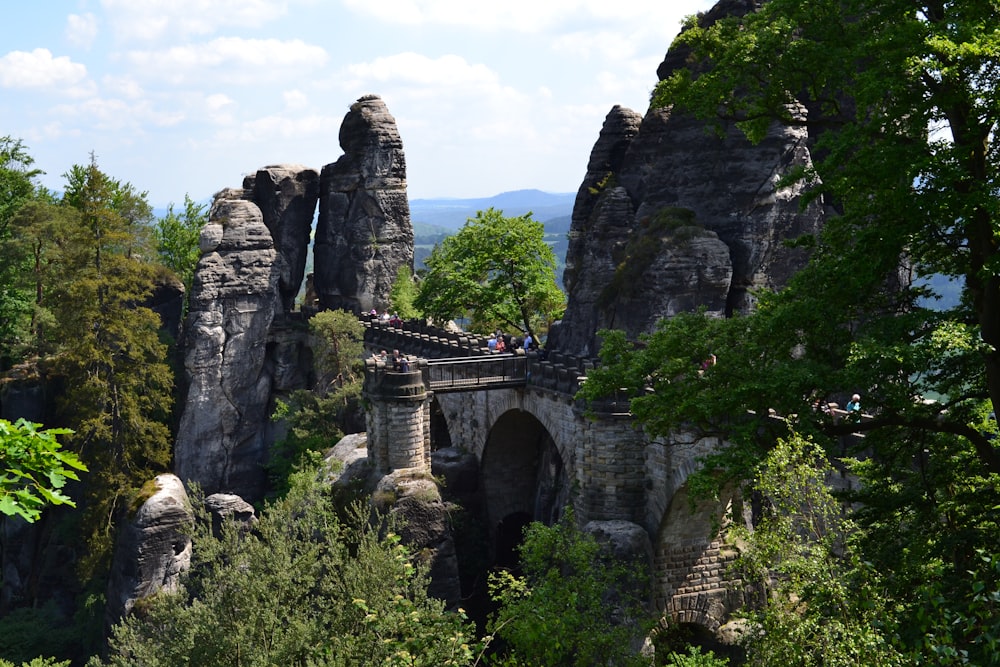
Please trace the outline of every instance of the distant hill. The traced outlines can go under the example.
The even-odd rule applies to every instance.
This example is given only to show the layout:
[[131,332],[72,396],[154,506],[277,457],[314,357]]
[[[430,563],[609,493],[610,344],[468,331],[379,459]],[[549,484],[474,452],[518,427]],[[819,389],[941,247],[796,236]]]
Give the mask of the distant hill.
[[423,224],[443,227],[456,230],[462,227],[468,218],[475,217],[477,211],[485,210],[491,207],[503,211],[504,215],[510,217],[522,215],[531,211],[533,219],[546,223],[551,220],[571,216],[576,193],[549,193],[533,189],[528,189],[501,193],[492,197],[463,199],[451,198],[410,200],[411,219],[414,225]]

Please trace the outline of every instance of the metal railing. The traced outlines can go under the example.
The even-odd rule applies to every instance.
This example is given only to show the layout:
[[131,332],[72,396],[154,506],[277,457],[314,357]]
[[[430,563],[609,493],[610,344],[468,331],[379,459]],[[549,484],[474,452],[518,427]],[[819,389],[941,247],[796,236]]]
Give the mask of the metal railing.
[[420,367],[426,387],[437,393],[523,386],[527,383],[528,360],[524,355],[502,354],[498,355],[454,358],[436,360],[430,359],[423,362]]

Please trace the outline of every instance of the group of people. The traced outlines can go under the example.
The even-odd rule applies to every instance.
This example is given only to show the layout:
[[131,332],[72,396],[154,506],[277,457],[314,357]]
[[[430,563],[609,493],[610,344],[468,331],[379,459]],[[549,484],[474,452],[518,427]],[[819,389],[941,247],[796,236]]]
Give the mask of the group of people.
[[372,308],[367,315],[371,321],[379,321],[394,326],[399,326],[402,324],[402,320],[396,312],[390,315],[388,311],[384,311],[380,316],[376,309]]
[[513,336],[506,335],[499,329],[494,333],[490,334],[487,342],[490,353],[496,353],[513,352],[515,349],[520,348],[527,352],[531,350],[541,351],[537,343],[532,336],[530,332],[525,335],[523,339],[519,339]]
[[407,356],[400,353],[398,349],[394,349],[391,359],[386,350],[382,349],[378,354],[374,354],[373,357],[376,361],[381,363],[388,367],[391,363],[392,370],[396,372],[410,372],[410,362]]
[[[844,408],[845,416],[848,419],[855,422],[860,421],[862,416],[861,397],[859,393],[854,393]],[[836,416],[835,410],[839,407],[837,403],[822,402],[819,398],[815,398],[813,402],[813,409],[820,410],[829,415]]]

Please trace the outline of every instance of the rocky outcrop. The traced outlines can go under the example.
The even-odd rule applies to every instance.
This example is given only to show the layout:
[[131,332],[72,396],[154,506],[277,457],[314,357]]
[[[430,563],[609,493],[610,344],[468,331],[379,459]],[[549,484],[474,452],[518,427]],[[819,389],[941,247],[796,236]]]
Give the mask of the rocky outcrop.
[[461,600],[461,587],[457,559],[448,508],[442,500],[436,481],[425,473],[414,474],[413,469],[399,469],[379,479],[373,498],[376,505],[391,505],[388,512],[400,520],[400,536],[403,542],[428,565],[430,578],[428,589],[430,595],[446,602],[450,606],[455,605]]
[[261,211],[264,223],[270,231],[278,257],[279,289],[283,308],[286,312],[292,310],[303,281],[312,228],[318,197],[319,173],[314,169],[298,165],[279,164],[264,167],[244,179],[243,187],[247,197],[256,204]]
[[260,497],[265,481],[262,466],[269,444],[265,438],[271,398],[272,370],[267,363],[268,330],[281,307],[278,291],[279,274],[273,242],[257,205],[243,199],[243,190],[223,190],[216,197],[201,236],[202,255],[196,269],[187,324],[185,367],[189,387],[175,445],[175,471],[181,479],[197,481],[207,493],[234,492],[245,497]]
[[[780,179],[794,169],[811,165],[807,130],[774,125],[762,142],[754,146],[733,126],[721,136],[708,132],[705,122],[671,109],[650,109],[639,123],[637,113],[616,106],[609,114],[594,149],[574,207],[564,279],[568,295],[567,313],[550,340],[550,346],[581,357],[596,354],[598,328],[623,328],[631,338],[652,330],[660,318],[702,306],[721,317],[753,309],[755,289],[782,287],[806,261],[805,251],[786,247],[785,240],[819,231],[825,214],[819,201],[800,210],[802,190],[797,186],[780,186]],[[709,22],[725,14],[743,15],[754,7],[752,1],[724,0],[702,19]],[[657,72],[661,80],[686,63],[687,51],[672,47]]]
[[193,521],[193,513],[188,497],[180,480],[175,475],[161,474],[150,483],[156,489],[120,531],[109,584],[107,613],[109,622],[113,623],[122,616],[130,612],[137,600],[147,597],[161,590],[174,591],[179,583],[180,574],[189,568],[191,562],[192,546],[190,527]]
[[326,309],[340,308],[358,313],[374,308],[381,310],[388,306],[388,296],[400,266],[413,267],[413,234],[406,191],[406,169],[402,143],[394,119],[379,96],[367,95],[353,104],[340,129],[340,144],[345,153],[339,160],[323,167],[320,179],[319,215],[314,250],[314,286],[320,307]]

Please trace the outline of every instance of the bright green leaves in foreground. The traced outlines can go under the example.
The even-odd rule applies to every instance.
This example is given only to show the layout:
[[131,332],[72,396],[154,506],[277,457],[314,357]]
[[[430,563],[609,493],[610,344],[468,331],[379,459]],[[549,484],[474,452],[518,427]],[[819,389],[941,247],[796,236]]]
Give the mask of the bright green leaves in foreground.
[[46,505],[76,505],[65,493],[65,486],[68,480],[78,481],[77,471],[88,470],[72,452],[62,450],[56,436],[72,433],[69,429],[53,429],[39,430],[39,425],[20,419],[13,423],[0,418],[0,513],[9,516],[19,516],[30,522],[36,520]]
[[543,224],[532,219],[531,214],[515,217],[504,217],[501,211],[490,209],[478,212],[458,233],[443,240],[425,261],[427,268],[415,305],[426,315],[441,323],[456,318],[470,318],[470,330],[486,334],[498,328],[531,333],[537,340],[536,332],[544,331],[564,305],[564,298],[555,280],[555,257],[550,247],[545,243]]

